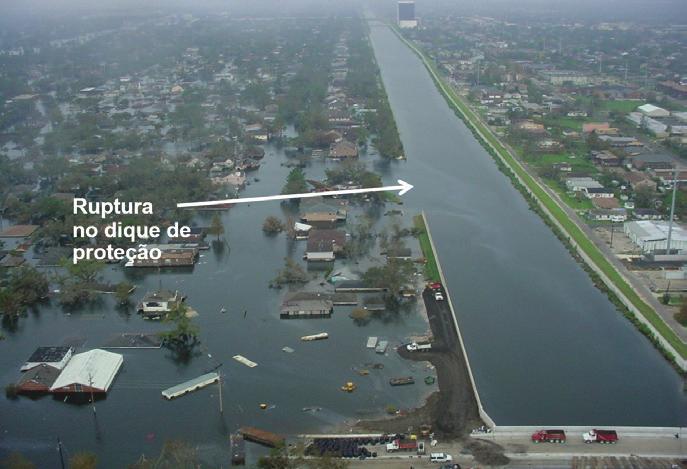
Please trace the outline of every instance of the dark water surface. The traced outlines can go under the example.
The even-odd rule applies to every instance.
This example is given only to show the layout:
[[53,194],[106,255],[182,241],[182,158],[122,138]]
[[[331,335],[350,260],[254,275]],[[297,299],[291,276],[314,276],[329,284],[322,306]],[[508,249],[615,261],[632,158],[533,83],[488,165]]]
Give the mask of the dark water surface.
[[404,179],[417,187],[404,198],[406,206],[425,209],[454,304],[458,309],[459,321],[483,404],[498,425],[570,424],[673,426],[687,424],[687,400],[680,377],[642,335],[611,304],[528,205],[445,102],[420,61],[386,26],[372,24],[371,38],[381,73],[409,160],[401,170]]

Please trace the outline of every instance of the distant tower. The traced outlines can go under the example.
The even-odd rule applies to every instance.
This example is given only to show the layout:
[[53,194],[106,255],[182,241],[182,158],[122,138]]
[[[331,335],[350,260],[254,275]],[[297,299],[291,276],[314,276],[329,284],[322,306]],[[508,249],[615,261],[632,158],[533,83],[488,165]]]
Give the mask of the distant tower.
[[404,28],[417,28],[418,22],[415,16],[415,1],[403,0],[398,2],[398,10],[397,14],[398,18],[398,23],[399,27]]

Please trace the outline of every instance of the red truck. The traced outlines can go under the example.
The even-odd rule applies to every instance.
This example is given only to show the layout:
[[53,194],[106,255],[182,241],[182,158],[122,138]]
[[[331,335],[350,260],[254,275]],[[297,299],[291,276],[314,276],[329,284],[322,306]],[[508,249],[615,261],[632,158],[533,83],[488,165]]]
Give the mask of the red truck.
[[606,430],[594,429],[583,434],[583,439],[585,443],[592,443],[596,442],[606,444],[614,444],[618,442],[618,436],[616,431],[612,430]]
[[531,438],[534,443],[546,442],[553,443],[565,443],[566,439],[565,433],[563,430],[553,429],[549,429],[545,430],[540,430],[532,434]]
[[413,440],[403,440],[397,439],[392,442],[387,444],[386,447],[387,452],[406,451],[415,451],[417,448],[417,442]]

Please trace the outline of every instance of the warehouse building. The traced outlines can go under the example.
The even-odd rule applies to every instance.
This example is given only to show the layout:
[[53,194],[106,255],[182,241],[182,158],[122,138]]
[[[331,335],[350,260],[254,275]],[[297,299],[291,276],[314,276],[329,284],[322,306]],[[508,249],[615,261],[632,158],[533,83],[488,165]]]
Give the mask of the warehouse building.
[[[629,222],[624,224],[624,231],[632,241],[645,253],[653,253],[657,251],[665,251],[667,248],[667,242],[669,227],[669,223],[665,221],[641,220]],[[687,231],[681,226],[674,222],[671,237],[671,253],[675,250],[679,253],[683,253],[687,252]]]

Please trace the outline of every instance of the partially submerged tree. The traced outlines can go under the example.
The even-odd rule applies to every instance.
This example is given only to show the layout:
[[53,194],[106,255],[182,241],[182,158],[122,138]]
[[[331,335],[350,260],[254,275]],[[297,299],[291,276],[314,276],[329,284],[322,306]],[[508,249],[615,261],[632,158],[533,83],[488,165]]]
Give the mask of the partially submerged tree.
[[218,241],[225,232],[225,229],[219,216],[216,213],[212,218],[210,227],[207,230],[208,234],[215,236]]
[[282,232],[284,229],[284,225],[282,221],[278,218],[274,216],[268,216],[264,221],[262,229],[266,234],[273,235]]
[[164,319],[165,322],[173,324],[175,326],[172,330],[161,333],[160,335],[163,340],[165,345],[170,348],[179,352],[186,352],[192,350],[194,346],[198,343],[198,338],[199,330],[197,325],[193,324],[188,314],[188,307],[183,303],[177,303],[171,310]]
[[282,194],[297,194],[307,192],[308,186],[305,178],[305,174],[302,169],[298,168],[292,169],[287,177],[287,182],[282,190]]
[[297,262],[286,256],[284,267],[273,281],[274,284],[278,285],[300,283],[307,283],[308,279],[308,276],[306,272]]

